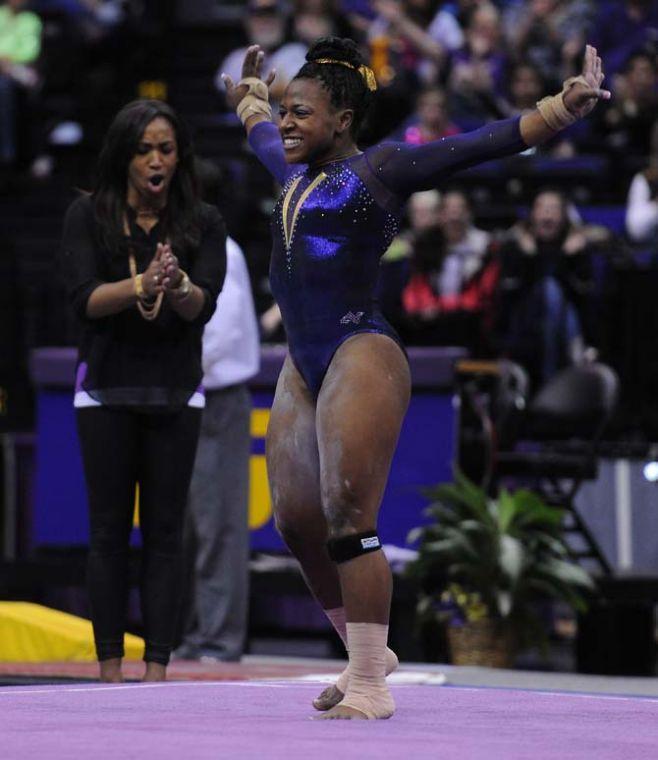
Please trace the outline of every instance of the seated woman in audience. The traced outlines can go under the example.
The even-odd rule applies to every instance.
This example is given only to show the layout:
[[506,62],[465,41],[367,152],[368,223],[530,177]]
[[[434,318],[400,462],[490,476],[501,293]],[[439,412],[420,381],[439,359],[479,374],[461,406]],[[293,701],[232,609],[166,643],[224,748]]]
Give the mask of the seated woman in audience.
[[417,97],[414,112],[401,131],[394,139],[400,139],[409,144],[421,145],[433,141],[460,133],[461,129],[451,121],[445,91],[440,86],[428,86],[422,90]]
[[[508,118],[530,112],[536,107],[536,103],[548,93],[549,89],[540,69],[533,63],[528,60],[519,60],[510,67],[506,90],[498,102],[501,113]],[[583,138],[588,130],[588,125],[582,121],[558,134],[551,140],[540,146],[536,146],[526,152],[530,154],[538,153],[556,158],[569,158],[575,155],[575,147],[574,143]]]
[[524,366],[535,385],[545,382],[559,369],[580,358],[595,328],[592,322],[592,313],[595,282],[592,264],[592,254],[595,247],[606,240],[609,234],[605,228],[583,225],[571,220],[568,201],[560,191],[544,188],[535,198],[528,217],[514,226],[499,251],[500,271],[496,312],[496,338],[501,352]]

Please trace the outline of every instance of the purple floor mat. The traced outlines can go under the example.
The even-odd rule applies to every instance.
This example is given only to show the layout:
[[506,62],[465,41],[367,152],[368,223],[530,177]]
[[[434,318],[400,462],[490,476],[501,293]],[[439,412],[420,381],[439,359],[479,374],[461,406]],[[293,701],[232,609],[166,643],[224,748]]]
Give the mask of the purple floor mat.
[[290,682],[191,682],[159,684],[57,686],[0,688],[0,756],[5,760],[88,758],[94,760],[112,758],[148,760],[198,760],[228,758],[350,760],[354,758],[438,758],[446,760],[630,760],[658,757],[658,699],[511,690],[417,686],[393,686],[398,711],[391,720],[366,722],[313,721],[310,700],[319,690],[319,684]]

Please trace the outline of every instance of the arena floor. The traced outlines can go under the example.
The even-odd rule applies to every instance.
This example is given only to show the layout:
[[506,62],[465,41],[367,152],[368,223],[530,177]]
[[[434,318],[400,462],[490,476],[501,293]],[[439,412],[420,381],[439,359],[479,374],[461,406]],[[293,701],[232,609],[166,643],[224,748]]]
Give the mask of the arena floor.
[[[3,760],[28,760],[47,757],[52,760],[88,755],[97,760],[112,758],[148,758],[196,760],[211,758],[329,758],[340,760],[355,758],[440,758],[444,760],[577,760],[631,760],[656,757],[658,742],[658,678],[633,679],[414,665],[401,668],[391,683],[398,710],[392,720],[376,722],[318,722],[310,701],[341,663],[251,657],[241,664],[224,664],[210,667],[196,663],[172,663],[169,683],[159,684],[128,683],[108,686],[92,682],[94,664],[0,665],[0,719]],[[143,666],[128,662],[125,675],[138,678]]]

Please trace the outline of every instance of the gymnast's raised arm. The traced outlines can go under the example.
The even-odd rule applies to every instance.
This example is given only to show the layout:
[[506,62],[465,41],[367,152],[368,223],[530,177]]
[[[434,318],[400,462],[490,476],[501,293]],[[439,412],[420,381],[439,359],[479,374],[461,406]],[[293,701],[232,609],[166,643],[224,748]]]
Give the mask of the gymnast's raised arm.
[[419,146],[391,143],[384,143],[367,151],[369,162],[379,178],[390,190],[404,197],[414,192],[432,188],[455,172],[489,160],[515,154],[549,139],[562,129],[587,115],[599,100],[610,99],[610,92],[600,88],[603,78],[602,65],[595,48],[587,45],[581,75],[566,81],[559,95],[544,98],[533,111],[520,117],[490,123],[477,130]]
[[[226,87],[226,101],[228,106],[236,111],[244,126],[251,145],[259,159],[281,185],[297,167],[286,163],[281,139],[278,129],[272,121],[268,87],[274,80],[276,72],[272,69],[264,80],[260,77],[264,54],[258,45],[248,47],[243,64],[241,81],[237,84],[226,74],[220,75]],[[252,133],[254,128],[262,124]]]

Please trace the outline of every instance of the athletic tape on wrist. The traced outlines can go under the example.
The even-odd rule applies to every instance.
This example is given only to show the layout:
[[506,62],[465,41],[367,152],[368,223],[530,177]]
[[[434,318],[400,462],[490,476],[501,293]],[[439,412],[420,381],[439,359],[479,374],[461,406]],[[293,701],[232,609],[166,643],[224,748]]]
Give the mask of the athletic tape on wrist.
[[536,104],[539,111],[544,120],[551,129],[555,131],[559,131],[569,126],[577,121],[579,117],[568,110],[564,102],[564,96],[573,85],[579,83],[589,87],[589,83],[581,76],[568,78],[564,83],[562,91],[556,95],[543,98]]
[[240,102],[237,107],[236,112],[241,121],[244,125],[251,116],[258,114],[264,115],[271,120],[272,112],[269,103],[258,98],[252,95],[246,95]]
[[267,86],[263,81],[256,77],[247,77],[240,80],[237,86],[247,86],[247,92],[236,108],[237,114],[243,124],[253,115],[257,114],[261,114],[271,119],[272,113],[269,101],[269,92]]
[[376,531],[367,531],[362,533],[345,536],[335,539],[330,539],[327,543],[327,547],[330,559],[336,563],[341,564],[364,554],[380,550],[381,548],[381,543]]
[[269,91],[267,85],[257,77],[245,77],[239,81],[237,86],[247,86],[248,88],[246,95],[252,95],[261,100],[268,101],[269,99]]

